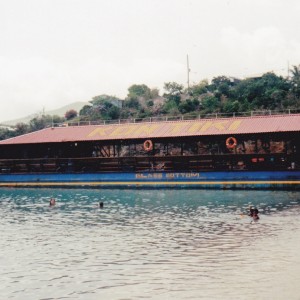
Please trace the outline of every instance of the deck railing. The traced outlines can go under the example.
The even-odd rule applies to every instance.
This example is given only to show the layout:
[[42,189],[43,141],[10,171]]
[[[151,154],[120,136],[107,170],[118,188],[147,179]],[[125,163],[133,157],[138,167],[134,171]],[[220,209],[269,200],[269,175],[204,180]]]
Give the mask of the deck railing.
[[59,158],[42,158],[20,159],[0,159],[0,173],[10,174],[19,173],[76,173],[99,172],[111,172],[134,171],[138,172],[147,171],[192,171],[215,170],[223,171],[234,170],[272,170],[276,171],[283,170],[300,170],[299,159],[293,154],[274,153],[270,154],[263,154],[253,153],[251,154],[214,154],[177,156],[137,156],[115,157],[103,157]]
[[[251,111],[245,112],[223,113],[218,112],[216,113],[193,113],[181,115],[162,115],[154,117],[142,118],[134,118],[124,119],[108,120],[86,121],[66,121],[62,123],[51,123],[45,126],[48,127],[54,127],[77,126],[100,125],[118,124],[137,123],[148,123],[157,122],[176,121],[186,120],[209,119],[225,118],[246,117],[250,117],[272,115],[281,115],[300,114],[300,109],[293,109],[277,110],[273,111],[271,110]],[[13,127],[15,126],[9,125],[0,124],[2,126]]]
[[300,113],[300,109],[288,109],[286,110],[278,110],[274,111],[270,110],[252,111],[245,112],[225,113],[216,113],[198,114],[194,113],[182,115],[166,115],[154,117],[142,118],[135,118],[123,119],[109,120],[85,121],[57,123],[50,125],[54,127],[71,126],[76,126],[99,125],[119,124],[136,123],[147,123],[167,121],[193,120],[202,119],[232,118],[239,117],[250,117],[272,115],[283,115],[298,114]]

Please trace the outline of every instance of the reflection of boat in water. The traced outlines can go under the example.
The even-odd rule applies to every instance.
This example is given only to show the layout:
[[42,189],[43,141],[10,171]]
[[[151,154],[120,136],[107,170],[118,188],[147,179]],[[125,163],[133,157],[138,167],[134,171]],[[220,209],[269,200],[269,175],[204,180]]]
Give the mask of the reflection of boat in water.
[[0,142],[0,186],[49,186],[130,187],[186,187],[209,188],[238,188],[243,189],[252,188],[275,189],[300,189],[300,158],[298,154],[300,147],[300,114],[268,116],[188,120],[110,124],[106,125],[68,126],[46,128],[39,131],[6,140]]

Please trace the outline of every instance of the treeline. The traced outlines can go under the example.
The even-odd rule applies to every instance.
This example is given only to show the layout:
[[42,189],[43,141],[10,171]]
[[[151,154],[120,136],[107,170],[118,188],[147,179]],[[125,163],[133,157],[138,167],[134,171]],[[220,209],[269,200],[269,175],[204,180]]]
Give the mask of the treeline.
[[192,115],[216,113],[237,113],[261,110],[271,110],[300,109],[300,65],[292,68],[289,79],[270,72],[258,77],[241,80],[236,78],[221,76],[215,77],[209,84],[208,80],[204,80],[187,88],[182,85],[175,82],[168,82],[164,84],[164,93],[160,95],[159,90],[150,88],[144,84],[135,84],[129,87],[127,97],[123,100],[113,96],[106,95],[94,96],[78,113],[74,110],[67,111],[64,118],[56,116],[43,115],[34,118],[27,124],[21,123],[16,125],[15,130],[0,129],[0,139],[3,139],[34,131],[50,126],[54,123],[62,123],[68,121],[91,121],[153,117],[165,115]]

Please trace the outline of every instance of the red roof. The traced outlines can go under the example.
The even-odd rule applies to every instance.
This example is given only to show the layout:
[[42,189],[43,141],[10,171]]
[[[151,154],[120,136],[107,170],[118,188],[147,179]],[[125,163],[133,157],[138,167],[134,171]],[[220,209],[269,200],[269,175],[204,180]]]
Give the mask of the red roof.
[[48,128],[6,140],[0,141],[0,144],[22,144],[43,143],[66,142],[88,141],[107,140],[145,139],[156,138],[186,136],[230,135],[259,133],[290,132],[300,132],[300,114],[295,114],[291,115],[283,115],[269,116],[249,117],[187,120],[183,121],[172,121],[145,123],[134,123],[107,125],[97,125],[81,126],[59,127]]

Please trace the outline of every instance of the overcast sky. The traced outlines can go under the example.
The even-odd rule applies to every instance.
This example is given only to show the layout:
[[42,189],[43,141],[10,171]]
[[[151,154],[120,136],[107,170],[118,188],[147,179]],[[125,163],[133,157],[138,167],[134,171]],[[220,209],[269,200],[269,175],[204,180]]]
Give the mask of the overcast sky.
[[163,94],[163,82],[175,81],[187,85],[186,58],[188,53],[191,67],[190,81],[196,83],[206,78],[211,79],[215,76],[223,75],[243,78],[272,70],[286,76],[288,63],[292,65],[300,65],[300,1],[294,0],[111,0],[0,0],[0,122],[26,116],[30,114],[58,108],[76,101],[89,101],[94,96],[102,94],[114,95],[122,98],[126,96],[128,87],[133,84],[146,84],[151,88],[158,87]]

